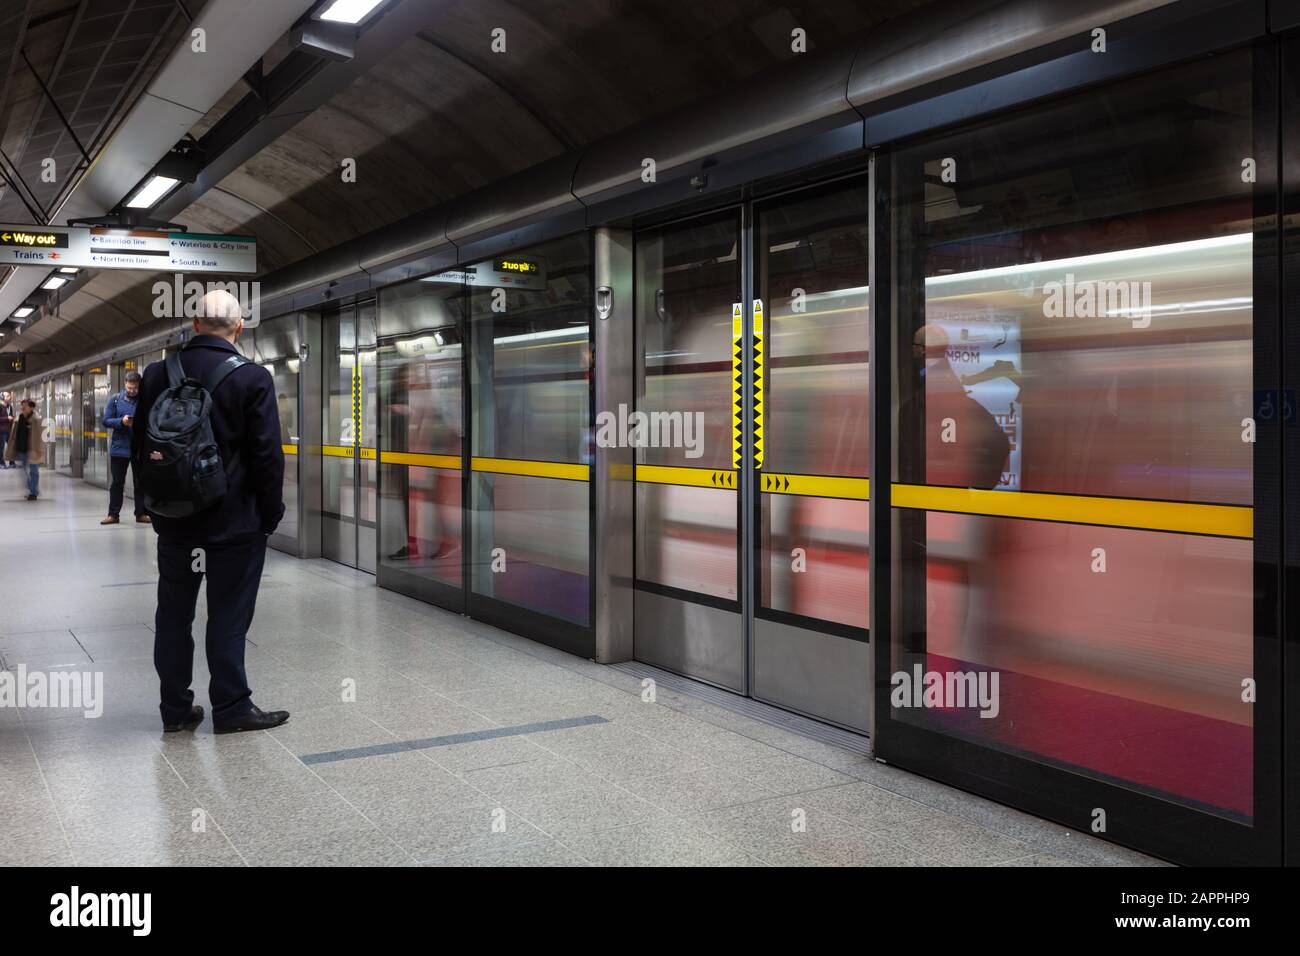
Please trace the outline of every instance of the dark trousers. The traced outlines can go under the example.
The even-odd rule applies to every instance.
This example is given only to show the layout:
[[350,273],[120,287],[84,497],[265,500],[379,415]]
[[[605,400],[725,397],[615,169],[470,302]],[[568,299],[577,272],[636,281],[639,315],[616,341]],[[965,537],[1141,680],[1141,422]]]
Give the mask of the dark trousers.
[[138,479],[137,471],[128,457],[110,457],[111,478],[109,507],[108,514],[113,517],[118,517],[123,503],[126,473],[129,466],[132,473],[134,501],[134,511],[136,518],[145,515],[144,502]]
[[222,544],[190,545],[159,539],[157,557],[159,571],[158,604],[156,611],[154,661],[160,680],[160,710],[164,723],[182,722],[193,705],[192,679],[194,644],[191,630],[199,590],[205,571],[208,579],[208,613],[205,641],[210,676],[209,695],[216,724],[239,717],[253,708],[245,667],[245,640],[252,620],[265,559],[266,537],[260,534],[250,539]]
[[4,454],[10,434],[10,430],[0,430],[0,466],[7,468],[9,465],[4,459]]

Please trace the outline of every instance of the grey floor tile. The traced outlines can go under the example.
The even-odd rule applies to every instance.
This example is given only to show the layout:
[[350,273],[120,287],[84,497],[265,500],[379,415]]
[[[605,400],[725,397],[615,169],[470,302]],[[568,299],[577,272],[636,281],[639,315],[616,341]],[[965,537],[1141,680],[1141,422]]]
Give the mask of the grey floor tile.
[[748,804],[711,811],[697,818],[698,825],[720,839],[769,864],[787,866],[911,866],[926,863],[923,855],[881,835],[855,826],[832,814],[802,806],[798,796],[783,796]]
[[537,842],[515,844],[504,849],[490,848],[468,851],[448,857],[427,861],[426,866],[538,867],[558,867],[591,866],[589,862],[568,847],[553,840],[542,840]]
[[638,823],[665,816],[664,812],[646,800],[613,784],[592,783],[581,787],[540,795],[528,793],[510,797],[503,801],[506,807],[550,835],[561,837],[575,831],[593,831]]
[[697,813],[771,798],[774,792],[757,782],[718,768],[675,772],[627,781],[624,786],[653,805],[675,813]]
[[421,862],[439,860],[464,854],[504,850],[521,843],[535,842],[547,839],[546,834],[520,817],[499,806],[486,805],[384,821],[382,825],[385,832],[405,850]]
[[667,818],[620,827],[590,831],[576,831],[565,835],[561,840],[564,845],[597,866],[754,866],[763,864],[736,846],[728,844],[681,820]]

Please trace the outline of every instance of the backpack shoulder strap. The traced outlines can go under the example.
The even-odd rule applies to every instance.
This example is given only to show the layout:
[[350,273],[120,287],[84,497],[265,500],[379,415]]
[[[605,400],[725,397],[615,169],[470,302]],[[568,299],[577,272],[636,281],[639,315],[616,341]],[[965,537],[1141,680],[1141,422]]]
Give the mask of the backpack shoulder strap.
[[165,366],[169,388],[177,388],[182,384],[186,376],[182,365],[180,359],[179,351],[174,351],[166,356]]
[[249,360],[237,354],[229,357],[214,368],[209,374],[203,385],[206,391],[211,395],[232,372],[243,365],[249,364]]

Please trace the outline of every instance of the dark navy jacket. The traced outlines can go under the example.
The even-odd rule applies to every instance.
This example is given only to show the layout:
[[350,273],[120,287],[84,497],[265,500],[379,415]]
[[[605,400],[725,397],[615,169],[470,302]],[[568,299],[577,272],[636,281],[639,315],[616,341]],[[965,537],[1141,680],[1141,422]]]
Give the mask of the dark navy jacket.
[[132,440],[133,426],[124,425],[121,420],[125,416],[134,416],[136,412],[136,400],[131,399],[124,390],[110,398],[103,415],[103,425],[113,431],[110,449],[110,458],[130,458],[132,454]]
[[[284,514],[283,491],[284,464],[279,417],[272,377],[263,367],[250,363],[232,371],[213,396],[212,428],[227,471],[228,492],[220,505],[189,518],[169,518],[153,515],[153,528],[163,540],[197,544],[220,543],[273,532]],[[181,353],[181,363],[188,376],[203,382],[214,367],[238,350],[224,338],[212,335],[195,335]],[[133,429],[133,454],[138,468],[141,442],[153,403],[168,388],[165,362],[154,362],[144,371],[137,406],[138,428]]]

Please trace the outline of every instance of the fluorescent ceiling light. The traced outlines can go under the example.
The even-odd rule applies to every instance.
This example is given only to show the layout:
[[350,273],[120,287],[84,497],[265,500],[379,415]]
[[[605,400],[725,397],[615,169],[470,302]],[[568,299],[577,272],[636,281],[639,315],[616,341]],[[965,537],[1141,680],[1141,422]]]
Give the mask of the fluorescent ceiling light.
[[42,289],[53,291],[59,289],[69,281],[66,277],[51,274],[41,286]]
[[382,2],[382,0],[333,0],[323,11],[320,15],[321,21],[338,22],[352,24],[357,24]]
[[1253,297],[1232,297],[1234,298],[1154,304],[1142,308],[1129,307],[1107,310],[1106,317],[1119,317],[1144,316],[1148,314],[1162,315],[1169,314],[1200,314],[1227,311],[1251,310],[1253,306]]
[[58,271],[64,274],[76,274],[81,270],[77,267],[61,267]]
[[15,310],[13,314],[12,314],[14,318],[25,318],[31,314],[34,310],[34,307],[26,306],[22,306]]
[[557,328],[535,332],[511,335],[494,338],[494,344],[509,343],[564,338],[580,337],[585,339],[589,333],[586,324],[577,327],[563,328]]
[[126,205],[131,208],[150,208],[160,200],[162,196],[177,184],[179,180],[163,176],[155,175],[127,201]]
[[1236,247],[1250,247],[1253,241],[1253,233],[1244,233],[1161,245],[1113,251],[1061,259],[1026,263],[968,272],[944,274],[926,277],[924,283],[926,287],[955,284],[974,279],[981,280],[997,277],[1053,272],[1102,264],[1127,262],[1148,257],[1163,256],[1180,256],[1195,252]]

